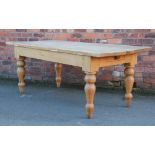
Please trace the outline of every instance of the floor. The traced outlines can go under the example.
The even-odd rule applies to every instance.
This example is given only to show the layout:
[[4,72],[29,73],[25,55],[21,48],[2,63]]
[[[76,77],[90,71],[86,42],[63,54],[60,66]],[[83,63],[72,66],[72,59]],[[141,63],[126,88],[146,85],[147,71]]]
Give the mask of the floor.
[[97,89],[95,100],[95,110],[93,119],[87,119],[85,113],[85,95],[82,88],[76,87],[69,87],[63,86],[59,89],[55,87],[55,85],[50,84],[46,84],[28,83],[26,89],[25,95],[20,96],[18,92],[17,83],[16,81],[4,80],[0,81],[0,125],[9,125],[14,126],[18,125],[23,126],[35,126],[33,125],[42,126],[92,126],[126,126],[130,125],[135,126],[144,125],[155,125],[155,96],[147,95],[134,95],[134,99],[133,104],[130,108],[127,108],[123,99],[122,98],[124,94],[122,91],[105,91],[105,89]]

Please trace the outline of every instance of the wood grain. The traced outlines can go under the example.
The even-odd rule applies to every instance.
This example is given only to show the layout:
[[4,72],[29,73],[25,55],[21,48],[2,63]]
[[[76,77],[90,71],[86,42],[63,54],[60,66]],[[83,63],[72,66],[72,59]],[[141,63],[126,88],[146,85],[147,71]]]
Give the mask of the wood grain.
[[24,80],[25,76],[25,57],[20,56],[18,60],[17,61],[17,73],[19,81],[18,83],[19,91],[22,95],[23,94],[25,89],[25,85],[26,85]]
[[94,98],[96,90],[95,81],[96,83],[96,75],[94,74],[97,74],[92,72],[90,73],[86,72],[85,80],[86,84],[84,89],[85,91],[87,103],[86,104],[86,108],[87,116],[88,118],[92,118],[94,110]]
[[119,55],[123,55],[135,53],[145,51],[147,51],[151,49],[150,47],[142,46],[134,46],[115,44],[110,44],[92,43],[77,42],[67,41],[49,40],[43,40],[41,41],[35,41],[17,42],[7,42],[7,44],[8,44],[16,46],[29,48],[33,49],[46,50],[53,52],[66,53],[80,55],[90,56],[97,57],[110,56]]
[[61,84],[62,79],[61,78],[62,68],[62,64],[57,63],[55,64],[56,78],[56,82],[57,88],[59,88]]
[[125,99],[127,103],[128,108],[130,106],[131,106],[133,95],[132,94],[132,90],[134,82],[134,67],[131,63],[127,63],[126,65],[125,63],[125,71],[124,69],[125,76],[125,89],[126,87]]

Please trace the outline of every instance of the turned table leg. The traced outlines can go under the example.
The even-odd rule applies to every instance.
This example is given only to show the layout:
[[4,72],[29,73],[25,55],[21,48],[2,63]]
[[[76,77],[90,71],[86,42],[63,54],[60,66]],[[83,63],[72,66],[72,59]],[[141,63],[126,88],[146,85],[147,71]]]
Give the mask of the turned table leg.
[[86,71],[85,80],[86,84],[84,89],[85,91],[87,103],[86,106],[86,110],[88,118],[92,118],[94,109],[94,97],[96,90],[95,81],[96,83],[96,73],[87,73]]
[[57,88],[59,88],[61,84],[61,78],[62,68],[62,64],[55,63],[57,64],[55,64],[56,78],[56,82]]
[[25,57],[20,56],[17,60],[17,73],[19,82],[18,83],[19,91],[22,95],[24,93],[25,87],[25,80],[24,82],[25,74]]
[[127,64],[125,64],[125,71],[124,69],[125,77],[125,88],[126,90],[125,99],[127,102],[127,106],[129,107],[131,105],[133,96],[132,94],[132,90],[134,82],[134,65],[132,65],[129,63]]

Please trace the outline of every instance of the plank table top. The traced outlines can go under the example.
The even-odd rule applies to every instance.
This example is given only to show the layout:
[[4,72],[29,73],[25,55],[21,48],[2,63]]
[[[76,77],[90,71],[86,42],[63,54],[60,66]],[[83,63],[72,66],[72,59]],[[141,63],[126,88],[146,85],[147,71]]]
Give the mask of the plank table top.
[[49,40],[44,40],[40,41],[27,41],[13,42],[9,42],[6,44],[23,47],[35,49],[45,50],[57,52],[74,54],[78,55],[82,55],[96,57],[112,56],[117,55],[123,55],[127,54],[140,52],[145,51],[147,51],[151,49],[150,47],[142,46],[134,46],[115,44],[110,44],[92,43],[77,42],[67,41]]

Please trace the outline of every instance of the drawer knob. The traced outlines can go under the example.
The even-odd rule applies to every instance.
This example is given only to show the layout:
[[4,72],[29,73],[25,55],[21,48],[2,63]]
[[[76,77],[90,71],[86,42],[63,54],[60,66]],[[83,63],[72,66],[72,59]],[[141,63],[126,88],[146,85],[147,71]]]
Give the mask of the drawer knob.
[[116,60],[120,59],[120,56],[114,56],[114,60]]

